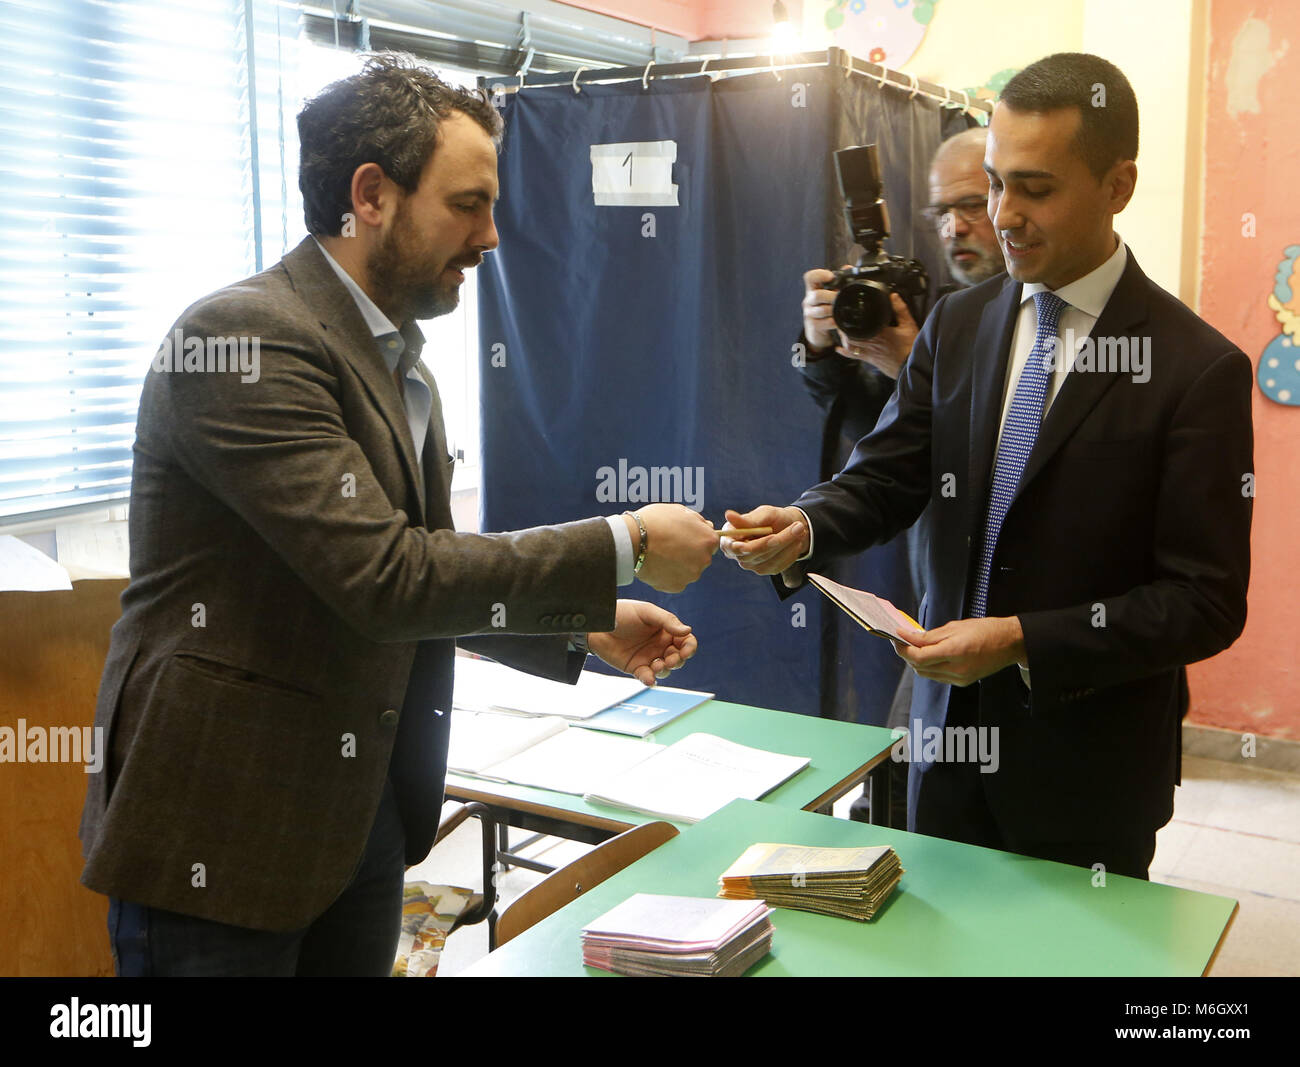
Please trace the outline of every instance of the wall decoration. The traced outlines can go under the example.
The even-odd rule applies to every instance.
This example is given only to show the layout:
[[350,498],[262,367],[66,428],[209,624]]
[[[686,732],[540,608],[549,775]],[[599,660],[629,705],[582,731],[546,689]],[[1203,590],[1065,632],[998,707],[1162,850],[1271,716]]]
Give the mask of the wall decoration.
[[1286,247],[1276,273],[1274,287],[1267,297],[1267,303],[1279,322],[1282,332],[1268,343],[1261,355],[1257,377],[1260,389],[1271,401],[1290,406],[1300,406],[1300,244]]

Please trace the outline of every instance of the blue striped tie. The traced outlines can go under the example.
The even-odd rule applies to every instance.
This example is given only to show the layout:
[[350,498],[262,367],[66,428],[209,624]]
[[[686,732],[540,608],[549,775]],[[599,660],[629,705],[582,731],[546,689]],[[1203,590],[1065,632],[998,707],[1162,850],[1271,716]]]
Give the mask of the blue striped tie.
[[1049,290],[1033,294],[1038,322],[1033,347],[1020,375],[999,444],[990,493],[982,545],[969,613],[970,618],[985,618],[991,566],[1001,527],[1039,432],[1048,382],[1052,374],[1060,316],[1068,304]]

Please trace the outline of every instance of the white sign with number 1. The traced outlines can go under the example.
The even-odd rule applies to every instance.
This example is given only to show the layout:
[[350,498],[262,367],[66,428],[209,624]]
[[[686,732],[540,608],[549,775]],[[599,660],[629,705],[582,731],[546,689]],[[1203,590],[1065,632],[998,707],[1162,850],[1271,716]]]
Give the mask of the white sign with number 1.
[[676,141],[665,141],[616,143],[590,146],[594,203],[599,206],[678,206],[678,186],[672,182],[672,168],[677,156]]

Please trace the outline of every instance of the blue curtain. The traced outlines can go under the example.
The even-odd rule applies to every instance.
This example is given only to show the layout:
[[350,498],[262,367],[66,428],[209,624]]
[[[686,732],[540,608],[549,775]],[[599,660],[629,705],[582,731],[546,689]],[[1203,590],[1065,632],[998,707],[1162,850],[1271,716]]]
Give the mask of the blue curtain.
[[[831,159],[832,149],[869,140],[869,127],[850,137],[845,130],[868,96],[916,111],[921,103],[824,69],[710,80],[706,77],[601,86],[529,88],[507,99],[497,222],[502,244],[479,271],[483,483],[480,518],[484,530],[513,529],[623,510],[642,502],[600,500],[597,490],[623,469],[675,468],[699,494],[687,501],[720,526],[724,508],[787,503],[818,479],[824,416],[807,395],[792,361],[804,269],[842,260],[843,230]],[[884,712],[839,692],[834,663],[859,658],[872,639],[859,631],[827,655],[827,634],[839,627],[838,612],[810,588],[782,603],[769,585],[719,556],[700,581],[679,596],[662,596],[638,582],[621,594],[664,604],[695,628],[702,650],[671,684],[715,692],[723,699],[803,713],[883,722]],[[677,206],[596,206],[592,188],[591,145],[675,141]],[[919,180],[922,198],[928,155],[938,143],[938,110],[930,106]],[[898,673],[866,685],[886,710]],[[904,156],[882,152],[887,167]]]

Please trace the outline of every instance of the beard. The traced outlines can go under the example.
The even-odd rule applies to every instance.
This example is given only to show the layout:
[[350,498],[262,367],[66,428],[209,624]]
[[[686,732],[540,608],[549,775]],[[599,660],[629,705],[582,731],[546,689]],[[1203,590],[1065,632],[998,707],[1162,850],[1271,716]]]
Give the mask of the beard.
[[402,319],[419,320],[429,319],[450,313],[458,306],[459,285],[440,281],[447,264],[435,261],[420,246],[409,223],[403,202],[397,210],[392,227],[369,257],[367,264],[368,276],[376,291],[384,294]]
[[[993,277],[1006,269],[1000,248],[992,255],[975,247],[959,246],[950,250],[944,250],[950,272],[955,280],[966,286],[973,286]],[[954,254],[961,251],[973,253],[976,258],[964,267],[955,261]]]

